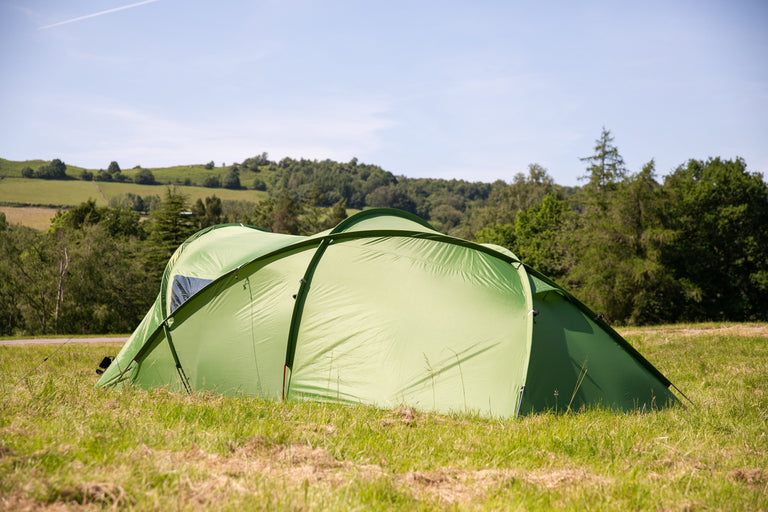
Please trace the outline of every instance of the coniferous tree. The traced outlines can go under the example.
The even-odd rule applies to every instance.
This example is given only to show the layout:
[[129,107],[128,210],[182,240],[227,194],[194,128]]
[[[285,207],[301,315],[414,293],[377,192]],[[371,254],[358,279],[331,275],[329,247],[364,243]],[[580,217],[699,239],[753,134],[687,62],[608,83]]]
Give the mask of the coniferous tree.
[[219,224],[223,222],[223,218],[222,201],[216,196],[205,197],[205,200],[198,198],[191,209],[197,229],[202,229],[214,225]]
[[191,214],[187,209],[187,198],[174,187],[167,187],[165,195],[157,208],[153,210],[150,216],[149,234],[147,241],[146,263],[148,270],[154,277],[159,278],[169,259],[178,247],[183,242],[196,231]]
[[327,221],[327,227],[329,228],[333,227],[337,225],[341,222],[348,217],[346,209],[346,199],[342,199],[333,205],[330,211]]
[[300,234],[302,230],[300,226],[299,216],[303,213],[305,209],[303,205],[297,201],[286,191],[283,191],[277,199],[271,197],[258,203],[254,209],[254,215],[253,224],[258,227],[277,233]]
[[[620,182],[614,184],[610,191],[601,191],[596,188],[587,189],[581,199],[587,201],[587,205],[578,216],[578,228],[572,231],[572,246],[574,250],[573,267],[564,280],[582,300],[595,310],[606,315],[611,321],[624,324],[636,324],[668,321],[673,317],[677,294],[675,281],[664,267],[661,257],[663,248],[675,240],[676,234],[665,225],[663,213],[665,202],[664,191],[655,178],[654,162],[650,161],[639,173],[627,176]],[[597,201],[595,196],[599,196],[599,208],[593,207]]]
[[599,207],[605,207],[603,201],[607,200],[607,195],[616,188],[617,184],[625,177],[626,172],[623,159],[614,143],[614,138],[609,130],[603,127],[600,136],[595,142],[593,155],[579,159],[589,164],[586,175],[579,178],[587,181],[585,189],[591,192],[592,196]]
[[299,216],[304,210],[301,204],[294,200],[289,194],[284,192],[280,195],[275,203],[273,220],[271,230],[277,233],[300,234],[299,223]]

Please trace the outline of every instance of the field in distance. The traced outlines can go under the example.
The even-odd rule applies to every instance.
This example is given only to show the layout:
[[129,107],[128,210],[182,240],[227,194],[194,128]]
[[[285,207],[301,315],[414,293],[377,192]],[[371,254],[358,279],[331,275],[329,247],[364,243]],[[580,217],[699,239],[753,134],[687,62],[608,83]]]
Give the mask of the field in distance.
[[[72,207],[90,199],[96,200],[98,206],[107,206],[110,199],[121,194],[131,193],[141,196],[157,195],[162,198],[167,187],[163,185],[141,185],[130,183],[101,182],[72,180],[49,180],[14,178],[5,178],[0,181],[0,204],[8,205],[61,207]],[[192,186],[174,185],[193,201],[214,195],[223,200],[232,200],[257,202],[267,197],[267,192],[251,190],[233,190],[221,188],[209,188]]]
[[[166,185],[141,185],[130,183],[101,182],[72,180],[50,180],[15,178],[0,178],[0,211],[4,212],[9,223],[25,225],[39,230],[46,229],[57,210],[70,208],[92,199],[99,206],[107,206],[111,198],[129,193],[135,194],[143,197],[157,195],[162,199],[166,191]],[[188,196],[191,202],[214,195],[223,200],[243,201],[256,203],[268,197],[267,192],[251,190],[236,190],[190,186],[174,185],[182,193]]]

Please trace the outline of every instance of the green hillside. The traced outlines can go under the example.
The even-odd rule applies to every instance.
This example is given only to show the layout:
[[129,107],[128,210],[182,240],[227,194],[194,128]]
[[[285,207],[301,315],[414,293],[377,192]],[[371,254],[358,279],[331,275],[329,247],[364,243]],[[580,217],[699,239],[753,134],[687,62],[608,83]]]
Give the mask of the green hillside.
[[[0,177],[22,177],[22,171],[26,166],[34,170],[51,162],[39,159],[20,161],[14,161],[0,158]],[[75,166],[67,165],[67,174],[73,177],[77,177],[85,169],[81,167]]]
[[[193,165],[182,165],[167,167],[144,168],[152,172],[158,184],[171,184],[192,186],[196,185],[202,186],[207,177],[221,177],[231,170],[232,166],[206,168],[205,164],[195,164]],[[39,160],[14,161],[0,158],[0,178],[21,178],[23,169],[28,167],[34,171],[51,162]],[[273,177],[274,171],[267,169],[255,171],[251,167],[237,165],[243,187],[248,189],[252,186],[254,178],[258,176],[266,181]],[[87,171],[95,175],[101,169],[91,169],[67,164],[66,172],[69,177],[75,180],[79,179],[82,172]],[[142,168],[138,167],[130,169],[121,169],[121,174],[133,181],[134,178]],[[216,194],[221,198],[221,194]]]
[[[175,185],[178,190],[183,194],[189,197],[190,201],[194,202],[198,199],[203,199],[214,195],[222,200],[242,201],[246,201],[255,203],[266,198],[268,194],[262,191],[248,190],[233,190],[220,188],[214,189],[196,186]],[[112,198],[121,194],[132,193],[140,196],[157,195],[163,197],[167,186],[159,185],[140,185],[129,183],[95,182],[102,190],[108,201]]]
[[[139,185],[131,183],[98,182],[74,180],[61,181],[18,178],[2,178],[0,182],[0,204],[8,206],[41,206],[65,208],[75,206],[92,198],[98,205],[106,206],[111,198],[123,194],[132,193],[143,197],[154,195],[161,197],[165,194],[165,187],[161,185]],[[178,186],[177,188],[192,201],[215,195],[223,200],[246,201],[255,203],[268,197],[266,192],[251,190],[214,189],[191,186]]]

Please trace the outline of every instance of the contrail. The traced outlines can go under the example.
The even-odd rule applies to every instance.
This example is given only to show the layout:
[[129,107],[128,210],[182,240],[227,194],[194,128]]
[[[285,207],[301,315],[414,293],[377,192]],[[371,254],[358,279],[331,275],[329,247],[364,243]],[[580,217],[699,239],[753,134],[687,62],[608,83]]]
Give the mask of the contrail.
[[51,28],[99,16],[147,4],[159,1],[160,0],[145,0],[140,2],[95,13],[83,16],[52,24],[40,27],[39,26],[39,30]]

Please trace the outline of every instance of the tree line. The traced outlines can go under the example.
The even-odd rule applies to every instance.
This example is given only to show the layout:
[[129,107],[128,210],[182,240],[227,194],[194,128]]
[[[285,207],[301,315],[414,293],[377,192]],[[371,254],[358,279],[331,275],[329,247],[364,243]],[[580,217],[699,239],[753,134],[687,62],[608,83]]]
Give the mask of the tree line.
[[706,161],[690,160],[659,182],[652,159],[634,174],[628,171],[609,131],[604,129],[595,146],[593,155],[583,159],[587,165],[583,186],[571,196],[562,196],[540,170],[532,168],[528,180],[531,197],[505,196],[486,215],[497,215],[496,220],[476,233],[477,240],[503,245],[511,249],[526,263],[540,270],[562,284],[596,311],[602,313],[611,321],[622,324],[650,324],[716,320],[746,321],[768,319],[768,228],[768,188],[761,174],[749,172],[743,159],[726,160],[712,157]]
[[237,211],[229,217],[224,213],[221,200],[214,195],[192,203],[174,187],[167,187],[163,198],[159,199],[146,220],[136,210],[120,206],[99,207],[93,199],[55,215],[48,230],[42,233],[21,225],[10,225],[0,211],[0,335],[35,334],[77,334],[129,332],[136,327],[154,300],[167,261],[180,244],[197,231],[212,225],[229,222],[241,222],[272,231],[303,233],[318,231],[334,226],[348,216],[342,200],[330,209],[313,208],[297,202],[285,193],[275,199],[270,198],[242,212]]
[[476,183],[459,180],[415,179],[394,176],[375,165],[287,159],[272,163],[265,153],[229,168],[230,178],[256,174],[263,182],[270,196],[261,202],[223,201],[214,195],[192,202],[171,185],[162,197],[127,194],[113,199],[107,209],[90,201],[55,216],[49,230],[43,233],[8,224],[0,213],[0,334],[129,332],[136,326],[154,299],[165,263],[178,245],[197,230],[219,223],[238,222],[282,233],[311,234],[332,227],[347,216],[346,208],[393,207],[417,214],[448,234],[485,243],[494,243],[511,249],[527,264],[555,280],[615,324],[646,324],[714,320],[768,320],[768,275],[768,187],[759,173],[749,172],[743,159],[690,160],[660,180],[652,159],[636,172],[628,170],[609,130],[603,129],[590,155],[583,158],[585,169],[581,187],[559,187],[543,167],[532,163],[526,173],[517,173],[511,182]]

